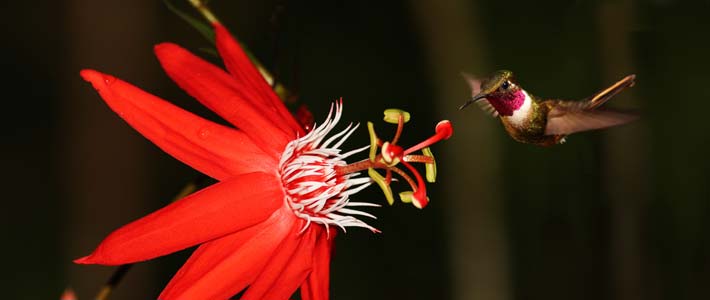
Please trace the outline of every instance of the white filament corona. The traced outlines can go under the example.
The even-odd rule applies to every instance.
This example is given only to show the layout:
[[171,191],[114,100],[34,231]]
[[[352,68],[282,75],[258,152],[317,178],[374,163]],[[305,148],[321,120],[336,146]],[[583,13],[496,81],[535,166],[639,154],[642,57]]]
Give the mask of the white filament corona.
[[367,206],[376,207],[380,205],[364,202],[351,202],[349,196],[354,194],[369,186],[372,182],[369,177],[359,176],[359,173],[349,174],[338,174],[335,168],[347,166],[346,158],[369,148],[368,146],[353,150],[342,154],[339,148],[359,126],[351,124],[343,130],[325,139],[341,118],[342,112],[342,102],[336,102],[331,108],[325,122],[319,126],[314,125],[314,129],[304,136],[291,141],[286,147],[279,164],[282,183],[286,192],[286,201],[296,216],[306,220],[303,231],[312,223],[324,225],[328,231],[330,225],[336,225],[345,231],[345,227],[360,227],[369,229],[373,231],[377,230],[354,216],[362,216],[376,219],[374,215],[351,208]]

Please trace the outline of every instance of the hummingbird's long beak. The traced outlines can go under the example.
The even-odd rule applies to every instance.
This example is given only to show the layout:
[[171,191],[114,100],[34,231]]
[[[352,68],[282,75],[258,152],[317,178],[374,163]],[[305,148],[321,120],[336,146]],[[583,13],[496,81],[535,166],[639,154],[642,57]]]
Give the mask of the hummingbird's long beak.
[[459,110],[461,110],[465,108],[471,104],[476,102],[486,97],[488,95],[484,93],[480,93],[474,96],[469,100],[459,107]]

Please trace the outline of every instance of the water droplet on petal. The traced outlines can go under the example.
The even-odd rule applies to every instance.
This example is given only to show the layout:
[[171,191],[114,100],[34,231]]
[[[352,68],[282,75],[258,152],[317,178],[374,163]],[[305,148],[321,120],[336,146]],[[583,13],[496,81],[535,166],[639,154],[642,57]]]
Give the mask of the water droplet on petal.
[[201,128],[198,133],[199,137],[204,139],[208,138],[211,133],[209,129],[210,128]]
[[113,76],[107,74],[103,74],[103,78],[104,82],[106,85],[110,85],[113,84],[116,80],[117,79]]

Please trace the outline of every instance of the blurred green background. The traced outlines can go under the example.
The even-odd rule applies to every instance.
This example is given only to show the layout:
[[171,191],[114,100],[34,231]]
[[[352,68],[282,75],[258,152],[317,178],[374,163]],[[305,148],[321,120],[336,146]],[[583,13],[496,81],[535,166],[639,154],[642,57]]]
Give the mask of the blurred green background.
[[[346,121],[374,121],[383,136],[390,128],[380,121],[383,108],[398,107],[412,112],[415,118],[407,125],[405,144],[429,137],[437,120],[451,119],[456,129],[452,139],[434,147],[440,171],[438,184],[431,186],[431,205],[422,211],[403,204],[373,210],[379,219],[372,223],[384,232],[376,236],[360,229],[339,236],[332,265],[332,299],[460,299],[464,300],[560,299],[710,299],[710,144],[709,133],[710,1],[463,1],[212,1],[211,5],[222,21],[313,110],[317,120],[322,120],[331,101],[344,97]],[[191,28],[167,10],[161,1],[69,1],[5,1],[0,5],[3,16],[0,28],[3,98],[3,182],[1,291],[5,299],[56,299],[67,285],[76,289],[81,300],[90,299],[114,268],[73,265],[70,260],[89,253],[108,232],[162,206],[197,173],[158,150],[113,114],[77,73],[88,66],[113,74],[201,115],[213,116],[170,82],[152,55],[152,45],[169,40],[197,52],[209,45]],[[456,110],[470,94],[458,72],[484,75],[501,68],[513,70],[522,86],[539,96],[581,99],[631,73],[637,74],[637,85],[614,99],[609,106],[640,109],[643,119],[628,126],[570,136],[566,144],[548,149],[519,144],[507,137],[500,123],[476,109]],[[111,299],[154,299],[190,251],[136,265]],[[355,198],[371,202],[384,201],[375,187]],[[348,144],[350,148],[368,143],[363,129]],[[187,4],[176,0],[178,6],[192,13]]]

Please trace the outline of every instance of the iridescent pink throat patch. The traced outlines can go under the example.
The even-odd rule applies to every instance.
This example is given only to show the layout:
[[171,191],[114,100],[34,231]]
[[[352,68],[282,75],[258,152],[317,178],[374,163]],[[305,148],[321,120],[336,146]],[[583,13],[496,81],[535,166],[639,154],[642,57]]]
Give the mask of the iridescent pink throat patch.
[[497,94],[493,96],[486,98],[490,103],[497,111],[500,115],[505,116],[512,116],[515,111],[521,107],[524,103],[526,95],[522,89],[512,93],[507,93]]

